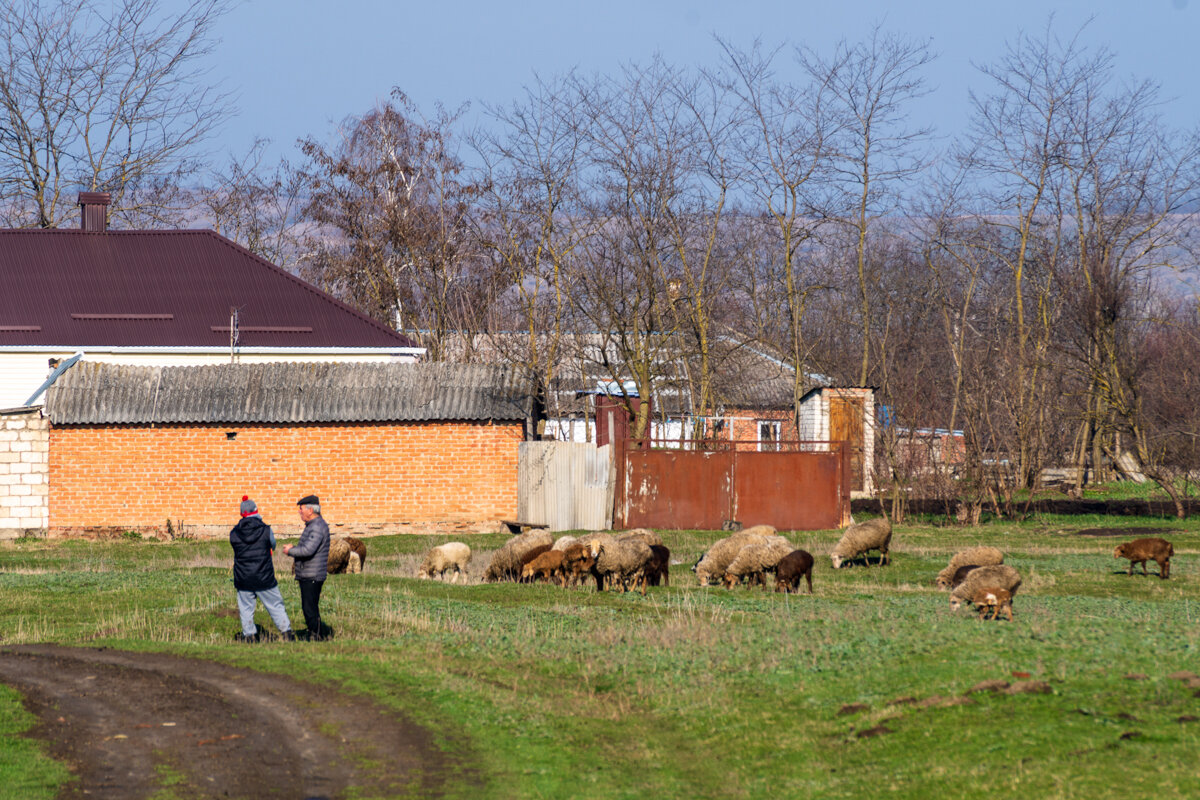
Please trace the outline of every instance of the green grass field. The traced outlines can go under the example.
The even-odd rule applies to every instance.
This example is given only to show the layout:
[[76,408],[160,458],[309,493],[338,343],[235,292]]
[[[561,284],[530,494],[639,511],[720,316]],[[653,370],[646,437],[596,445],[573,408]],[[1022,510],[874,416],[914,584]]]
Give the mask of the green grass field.
[[[643,596],[507,584],[458,586],[410,579],[423,552],[442,537],[371,537],[365,574],[330,577],[322,611],[338,631],[329,643],[238,645],[227,542],[63,542],[28,540],[0,544],[0,644],[44,642],[166,651],[297,676],[318,676],[402,711],[435,733],[443,750],[475,767],[455,790],[460,796],[481,797],[966,797],[985,793],[1026,798],[1197,797],[1196,759],[1200,745],[1200,698],[1171,672],[1200,669],[1200,521],[1045,517],[1026,522],[961,529],[914,523],[896,529],[891,567],[832,570],[826,555],[839,535],[836,531],[786,534],[817,557],[814,596],[698,587],[688,568],[719,532],[665,532],[673,557],[671,586]],[[976,544],[998,545],[1025,578],[1015,603],[1016,622],[980,622],[969,612],[954,613],[931,581],[953,551]],[[20,797],[50,796],[66,773],[18,734],[33,724],[13,692],[0,688],[0,791],[21,786]],[[1170,529],[1176,552],[1170,580],[1127,576],[1111,550],[1122,538],[1076,536],[1079,529],[1116,526]],[[1023,680],[1016,672],[1050,683],[1050,694],[963,694],[983,679]],[[503,536],[470,537],[477,577]],[[295,583],[280,580],[292,619],[302,626]]]

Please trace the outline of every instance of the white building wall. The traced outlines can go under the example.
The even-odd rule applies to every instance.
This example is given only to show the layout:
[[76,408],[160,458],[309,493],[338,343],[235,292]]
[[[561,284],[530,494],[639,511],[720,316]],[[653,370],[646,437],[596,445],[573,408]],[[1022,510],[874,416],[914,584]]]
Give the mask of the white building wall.
[[48,527],[48,476],[49,422],[36,409],[0,414],[0,539],[12,538],[32,532],[44,535]]

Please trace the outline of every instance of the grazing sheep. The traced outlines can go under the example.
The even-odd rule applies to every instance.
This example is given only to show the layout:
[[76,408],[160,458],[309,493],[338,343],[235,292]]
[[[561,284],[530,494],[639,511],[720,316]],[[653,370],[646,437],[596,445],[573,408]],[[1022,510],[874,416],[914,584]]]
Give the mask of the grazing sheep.
[[646,568],[646,581],[651,586],[660,586],[669,587],[669,576],[670,550],[663,545],[649,545],[653,556]]
[[[735,533],[713,543],[692,568],[701,586],[707,586],[712,578],[724,575],[727,568],[736,557],[743,546],[752,542],[765,540],[765,535],[751,529]],[[773,527],[770,532],[775,533]]]
[[1009,622],[1013,621],[1012,597],[1010,592],[1000,587],[992,586],[979,589],[972,598],[972,602],[976,605],[981,620],[990,619],[998,619],[1003,612]]
[[484,581],[491,582],[503,580],[518,580],[523,566],[522,558],[533,549],[540,547],[550,547],[553,542],[553,535],[545,529],[536,529],[514,536],[495,552],[484,574]]
[[1170,559],[1173,554],[1173,545],[1167,540],[1156,537],[1148,537],[1135,540],[1118,545],[1114,550],[1114,558],[1125,558],[1130,560],[1128,575],[1132,575],[1134,566],[1139,563],[1143,566],[1143,575],[1148,575],[1146,562],[1153,559],[1160,567],[1160,579],[1168,579],[1170,572]]
[[863,556],[869,566],[869,551],[878,549],[881,553],[880,566],[890,563],[889,549],[892,532],[890,520],[885,516],[871,519],[861,523],[854,524],[847,528],[831,553],[832,567],[837,570],[845,562]]
[[428,551],[416,573],[416,578],[427,579],[437,576],[439,580],[444,580],[445,573],[451,570],[455,571],[450,581],[456,583],[461,575],[466,581],[467,573],[467,566],[471,560],[472,554],[470,547],[466,544],[461,542],[450,542],[434,547]]
[[663,545],[661,537],[655,531],[645,528],[636,528],[615,534],[618,540],[623,540],[631,538],[639,538],[649,546],[659,546]]
[[555,540],[551,548],[553,550],[560,551],[564,551],[571,545],[575,544],[579,541],[577,537],[569,535],[564,535]]
[[794,550],[794,546],[783,536],[774,535],[765,537],[760,541],[753,541],[743,546],[724,572],[723,581],[725,587],[731,589],[745,578],[750,585],[761,584],[765,587],[765,573],[775,571],[777,563]]
[[965,580],[967,575],[973,570],[978,568],[983,565],[970,564],[966,564],[957,568],[954,574],[950,579],[948,588],[952,589],[958,586]]
[[1008,592],[1014,598],[1022,581],[1019,573],[1009,565],[987,565],[970,571],[963,583],[953,589],[950,595],[950,606],[952,610],[957,610],[963,602],[972,603],[979,590],[986,588],[992,589],[999,588]]
[[366,554],[365,544],[355,537],[336,536],[331,538],[327,564],[327,574],[360,573],[365,562]]
[[573,587],[582,580],[585,575],[590,575],[595,561],[588,546],[583,543],[574,543],[563,550],[563,563],[564,583],[565,587]]
[[564,551],[548,549],[526,563],[523,568],[521,576],[522,581],[531,582],[542,579],[557,584],[561,582],[564,560]]
[[998,548],[987,546],[977,546],[955,553],[951,558],[948,565],[940,571],[935,581],[939,588],[948,589],[953,587],[952,579],[959,568],[965,565],[983,566],[1001,564],[1005,561],[1003,554]]
[[602,591],[605,579],[611,576],[611,586],[620,585],[622,591],[627,591],[631,581],[635,590],[640,586],[643,595],[646,595],[646,568],[653,557],[651,547],[637,537],[622,541],[615,541],[607,544],[598,539],[589,540],[588,547],[595,561],[591,571],[596,581],[597,591]]
[[778,562],[776,569],[775,592],[783,591],[787,593],[798,592],[801,576],[807,579],[808,592],[812,595],[812,574],[814,563],[814,557],[805,550],[797,549],[790,553]]

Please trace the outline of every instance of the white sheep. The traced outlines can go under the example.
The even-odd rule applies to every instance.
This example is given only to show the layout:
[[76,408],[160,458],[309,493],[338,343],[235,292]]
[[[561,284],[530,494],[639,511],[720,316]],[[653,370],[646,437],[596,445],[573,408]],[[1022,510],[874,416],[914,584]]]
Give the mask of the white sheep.
[[634,538],[642,539],[648,546],[662,546],[663,542],[659,534],[652,530],[645,528],[636,528],[617,533],[616,537],[619,541]]
[[836,570],[846,561],[856,558],[861,555],[866,558],[870,550],[879,550],[881,554],[880,565],[890,563],[889,548],[892,535],[892,527],[889,519],[885,516],[871,519],[861,523],[854,524],[847,528],[831,553],[832,566]]
[[999,549],[991,546],[977,546],[955,553],[951,558],[947,567],[940,571],[935,581],[938,587],[944,589],[952,588],[952,582],[955,574],[960,567],[971,565],[980,566],[998,565],[1004,563],[1004,555]]
[[642,595],[646,595],[646,568],[653,557],[653,551],[639,536],[623,540],[617,540],[607,543],[597,538],[588,542],[590,554],[596,560],[591,570],[596,579],[598,592],[602,589],[606,578],[611,578],[611,586],[620,586],[622,591],[627,590],[631,581],[635,590],[640,584]]
[[742,547],[726,569],[723,578],[726,588],[732,588],[744,578],[748,578],[751,584],[758,583],[765,587],[764,573],[773,571],[781,560],[795,550],[794,545],[781,535],[766,536],[760,541],[752,541]]
[[982,566],[969,572],[965,580],[951,591],[950,598],[950,608],[955,611],[964,603],[972,603],[980,589],[1003,589],[1014,597],[1022,581],[1020,574],[1011,566],[1002,564]]
[[[759,528],[750,529],[735,533],[713,543],[692,568],[701,586],[707,586],[712,578],[723,576],[728,566],[736,557],[741,548],[751,542],[764,540],[766,536],[756,531],[767,527]],[[770,534],[774,534],[774,529],[770,527]]]
[[466,544],[461,542],[450,542],[434,547],[428,551],[416,574],[416,578],[427,579],[436,576],[443,581],[445,573],[451,570],[455,571],[450,581],[456,583],[461,575],[466,581],[467,575],[467,566],[471,560],[472,554],[470,547]]

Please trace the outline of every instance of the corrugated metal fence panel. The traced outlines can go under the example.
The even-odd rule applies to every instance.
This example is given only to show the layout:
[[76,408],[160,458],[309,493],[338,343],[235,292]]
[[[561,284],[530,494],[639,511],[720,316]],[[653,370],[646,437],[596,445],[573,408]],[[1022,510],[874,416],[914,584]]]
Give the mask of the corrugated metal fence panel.
[[603,530],[611,527],[614,478],[611,446],[598,447],[585,443],[555,442],[521,442],[518,449],[518,518],[523,522],[547,525],[551,531],[582,530]]

